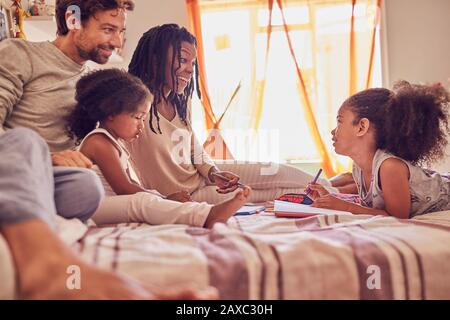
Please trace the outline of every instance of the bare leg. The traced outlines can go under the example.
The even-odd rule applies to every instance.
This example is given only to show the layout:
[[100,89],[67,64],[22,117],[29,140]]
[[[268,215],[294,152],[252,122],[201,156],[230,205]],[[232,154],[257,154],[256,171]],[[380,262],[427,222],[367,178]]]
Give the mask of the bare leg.
[[212,207],[207,219],[205,223],[205,227],[210,228],[217,222],[225,223],[233,214],[247,202],[249,197],[251,193],[251,189],[246,186],[235,195],[232,199],[223,202]]
[[[134,280],[130,279],[92,267],[81,261],[53,232],[45,222],[36,219],[1,227],[1,233],[9,244],[15,264],[18,276],[18,286],[19,298],[24,299],[160,299],[217,299],[217,292],[210,288],[204,291],[197,291],[189,289],[182,289],[170,288],[156,292],[152,292]],[[70,290],[67,286],[67,280],[70,275],[67,272],[67,268],[74,265],[80,267],[81,289]]]

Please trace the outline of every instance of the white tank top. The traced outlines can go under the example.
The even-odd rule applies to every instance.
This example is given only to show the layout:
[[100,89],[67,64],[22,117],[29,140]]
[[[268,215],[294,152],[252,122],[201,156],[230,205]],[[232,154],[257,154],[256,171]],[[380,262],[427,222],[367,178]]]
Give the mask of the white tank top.
[[450,209],[450,179],[448,175],[442,174],[413,165],[409,162],[393,155],[382,150],[378,149],[374,156],[372,167],[372,178],[369,186],[365,187],[362,169],[353,163],[353,178],[357,185],[360,198],[365,205],[373,208],[385,210],[384,194],[381,188],[381,184],[379,176],[379,172],[381,165],[386,159],[395,158],[404,162],[408,167],[410,176],[409,181],[409,186],[411,197],[411,201],[410,218],[419,215],[431,212],[441,211]]
[[[129,178],[139,183],[140,183],[138,178],[133,169],[129,164],[130,154],[119,140],[115,139],[108,131],[102,128],[97,128],[91,132],[83,139],[78,148],[80,149],[85,141],[88,137],[94,134],[103,134],[107,136],[112,142],[119,151],[120,161],[121,166],[125,172],[129,173]],[[97,173],[100,178],[102,183],[105,190],[105,196],[113,196],[117,195],[113,190],[102,173],[98,166],[94,164],[91,169]]]

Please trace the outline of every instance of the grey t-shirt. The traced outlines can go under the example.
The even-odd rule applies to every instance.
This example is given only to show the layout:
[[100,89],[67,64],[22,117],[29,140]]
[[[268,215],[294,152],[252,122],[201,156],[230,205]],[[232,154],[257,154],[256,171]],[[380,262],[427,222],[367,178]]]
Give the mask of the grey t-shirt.
[[448,176],[445,176],[431,170],[424,169],[413,165],[411,163],[379,149],[375,154],[372,165],[372,178],[368,190],[366,190],[361,168],[353,163],[353,177],[357,185],[360,198],[365,206],[377,209],[385,210],[384,194],[380,187],[379,170],[383,161],[389,158],[395,158],[404,162],[408,167],[410,175],[409,182],[409,187],[411,195],[411,203],[410,218],[419,215],[431,212],[441,211],[450,209],[450,180]]
[[48,144],[52,152],[68,149],[74,147],[74,141],[67,135],[65,118],[71,113],[75,104],[75,87],[76,83],[85,70],[84,66],[73,61],[50,42],[33,42],[17,39],[8,39],[0,42],[0,131],[18,127],[26,127],[34,130],[43,137]]

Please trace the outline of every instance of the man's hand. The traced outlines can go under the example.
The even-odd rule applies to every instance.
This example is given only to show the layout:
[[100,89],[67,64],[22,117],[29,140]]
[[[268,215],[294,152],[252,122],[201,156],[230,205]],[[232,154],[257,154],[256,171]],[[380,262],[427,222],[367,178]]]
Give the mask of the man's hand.
[[65,150],[65,151],[54,153],[52,153],[52,160],[53,166],[79,167],[84,168],[91,168],[93,164],[90,160],[79,151]]
[[166,198],[166,199],[180,202],[188,202],[192,201],[192,199],[190,195],[187,191],[181,191],[168,195]]

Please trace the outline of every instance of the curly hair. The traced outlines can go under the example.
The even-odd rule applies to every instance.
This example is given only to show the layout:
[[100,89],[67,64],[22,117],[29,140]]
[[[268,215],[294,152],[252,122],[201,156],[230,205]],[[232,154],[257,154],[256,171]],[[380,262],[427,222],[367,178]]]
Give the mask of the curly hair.
[[[171,69],[174,74],[175,59],[181,60],[181,42],[188,42],[196,47],[197,43],[196,38],[186,29],[175,24],[164,24],[150,29],[141,37],[128,68],[128,72],[140,78],[150,90],[155,97],[151,106],[149,123],[152,131],[157,133],[153,126],[153,117],[156,117],[158,132],[162,134],[159,123],[159,116],[157,110],[157,105],[163,100],[172,103],[176,108],[178,114],[183,122],[186,123],[187,111],[187,102],[192,96],[195,87],[199,99],[201,99],[201,95],[198,84],[198,65],[196,60],[195,65],[195,72],[194,81],[191,81],[182,94],[177,94],[173,89],[170,93],[168,97],[165,97],[164,90],[164,85],[168,79],[165,78],[166,60],[169,51],[169,47],[172,47],[174,53],[172,59]],[[172,84],[174,88],[178,85],[177,80],[174,75],[172,78]]]
[[66,35],[69,31],[66,20],[66,13],[67,9],[71,6],[77,6],[80,8],[81,18],[81,24],[84,26],[87,21],[99,11],[104,11],[118,9],[133,11],[135,5],[133,0],[57,0],[56,3],[55,13],[57,25],[57,34],[62,36]]
[[361,118],[367,118],[374,127],[376,147],[410,162],[415,165],[429,165],[444,156],[447,143],[447,136],[450,132],[448,121],[448,109],[450,100],[449,93],[441,84],[426,85],[411,84],[405,81],[399,81],[394,86],[393,90],[378,88],[364,90],[350,97],[344,103],[356,114],[355,125]]
[[124,70],[114,69],[105,69],[91,72],[81,78],[76,85],[76,93],[75,98],[77,103],[73,111],[68,118],[68,127],[69,135],[76,140],[77,145],[90,132],[96,128],[98,122],[106,120],[109,116],[113,116],[122,113],[132,113],[136,111],[142,103],[144,103],[150,99],[150,92],[140,79],[131,75]]

